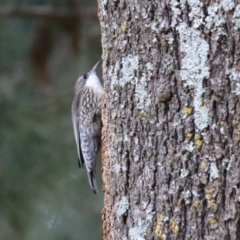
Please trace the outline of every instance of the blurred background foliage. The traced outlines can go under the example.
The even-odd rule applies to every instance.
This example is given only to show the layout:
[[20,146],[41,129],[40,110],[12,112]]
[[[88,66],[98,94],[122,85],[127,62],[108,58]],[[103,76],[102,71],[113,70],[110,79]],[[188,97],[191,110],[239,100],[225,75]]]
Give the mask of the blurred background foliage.
[[73,88],[77,77],[93,66],[101,57],[101,40],[99,23],[97,17],[97,0],[0,0],[0,144],[0,239],[49,240],[101,239],[101,212],[102,204],[100,158],[98,165],[98,186],[101,193],[94,195],[90,190],[85,171],[79,170],[77,163],[77,153],[73,133],[71,117],[71,104],[73,97]]

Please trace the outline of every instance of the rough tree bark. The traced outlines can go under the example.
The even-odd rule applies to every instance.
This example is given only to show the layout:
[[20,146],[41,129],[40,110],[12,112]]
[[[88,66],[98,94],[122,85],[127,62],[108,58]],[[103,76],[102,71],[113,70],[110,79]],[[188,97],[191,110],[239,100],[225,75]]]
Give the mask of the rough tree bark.
[[103,60],[103,76],[106,93],[103,108],[103,119],[104,123],[102,155],[104,189],[103,228],[103,239],[129,240],[154,239],[215,239],[240,239],[240,150],[239,146],[240,136],[240,104],[239,100],[240,90],[240,8],[239,1],[226,0],[222,1],[176,0],[165,1],[153,0],[119,0],[113,1],[99,0],[99,16],[102,34]]

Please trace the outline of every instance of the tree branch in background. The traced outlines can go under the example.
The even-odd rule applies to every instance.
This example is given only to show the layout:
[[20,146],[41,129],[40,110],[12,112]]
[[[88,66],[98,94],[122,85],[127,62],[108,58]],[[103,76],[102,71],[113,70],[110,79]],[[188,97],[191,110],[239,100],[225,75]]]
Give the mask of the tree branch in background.
[[51,19],[56,19],[71,18],[75,17],[92,18],[94,19],[97,18],[97,8],[88,7],[74,9],[61,7],[62,8],[54,8],[50,6],[33,6],[23,7],[14,5],[13,7],[0,7],[0,19],[14,17],[30,17],[34,18]]

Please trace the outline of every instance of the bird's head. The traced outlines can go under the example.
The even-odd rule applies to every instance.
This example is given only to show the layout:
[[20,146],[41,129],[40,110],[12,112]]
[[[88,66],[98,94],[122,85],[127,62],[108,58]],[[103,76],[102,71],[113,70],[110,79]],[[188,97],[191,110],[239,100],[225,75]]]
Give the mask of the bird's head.
[[77,92],[84,88],[84,87],[86,83],[89,78],[90,77],[96,74],[96,71],[97,67],[101,61],[102,60],[98,61],[90,71],[84,74],[77,79],[75,86],[75,91]]

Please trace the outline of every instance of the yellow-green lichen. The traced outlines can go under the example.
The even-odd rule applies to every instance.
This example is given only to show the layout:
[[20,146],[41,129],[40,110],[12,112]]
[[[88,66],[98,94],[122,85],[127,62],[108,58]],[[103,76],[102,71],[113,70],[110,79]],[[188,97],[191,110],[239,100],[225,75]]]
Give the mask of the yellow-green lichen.
[[125,23],[123,23],[121,27],[122,31],[125,32],[126,32],[127,28],[127,24]]
[[197,147],[201,147],[203,143],[203,141],[201,140],[197,140],[196,139],[195,144]]
[[199,206],[202,204],[202,201],[197,199],[193,201],[193,206],[197,208]]
[[192,112],[192,108],[188,107],[184,107],[183,109],[184,113],[190,115]]
[[205,189],[205,198],[208,200],[210,200],[215,192],[215,189],[213,188],[208,188],[210,189]]
[[157,213],[157,224],[155,230],[155,235],[159,238],[164,240],[166,239],[166,235],[163,233],[162,224],[162,217],[160,213]]
[[208,220],[209,223],[211,224],[215,224],[217,221],[214,217],[210,217]]
[[189,132],[188,134],[187,132],[187,136],[186,134],[187,138],[192,138],[193,134]]
[[208,200],[208,206],[209,208],[213,208],[217,207],[217,205],[214,199],[210,199],[212,200]]
[[179,229],[178,225],[175,220],[171,219],[170,221],[171,229],[173,232],[174,233],[176,234],[179,233]]
[[205,161],[201,161],[200,166],[200,168],[204,170],[208,167],[208,163]]

